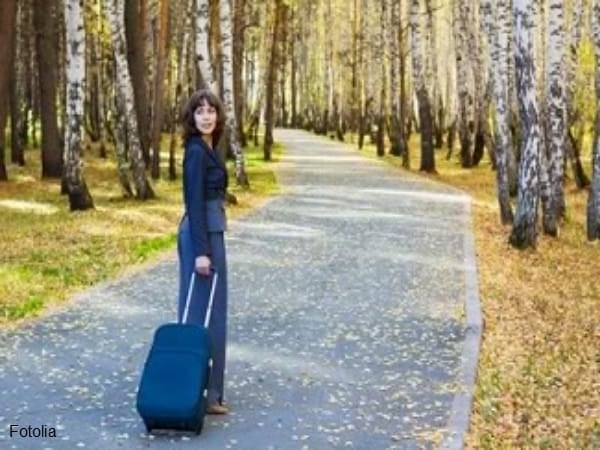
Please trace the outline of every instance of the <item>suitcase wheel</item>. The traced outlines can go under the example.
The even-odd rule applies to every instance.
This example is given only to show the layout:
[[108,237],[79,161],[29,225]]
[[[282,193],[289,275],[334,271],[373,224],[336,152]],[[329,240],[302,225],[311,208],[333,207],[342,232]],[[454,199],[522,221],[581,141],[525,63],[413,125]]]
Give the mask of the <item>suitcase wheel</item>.
[[201,434],[203,427],[204,422],[204,418],[202,418],[197,425],[195,430],[194,430],[196,435],[197,435]]
[[153,429],[153,427],[151,423],[146,423],[145,426],[146,428],[147,434],[151,434]]

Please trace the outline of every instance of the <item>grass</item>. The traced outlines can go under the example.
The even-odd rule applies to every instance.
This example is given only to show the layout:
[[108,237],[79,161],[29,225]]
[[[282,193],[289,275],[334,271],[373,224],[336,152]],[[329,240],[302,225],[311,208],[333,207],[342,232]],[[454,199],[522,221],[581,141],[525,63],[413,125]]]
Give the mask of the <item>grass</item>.
[[[509,227],[501,226],[496,195],[495,175],[486,157],[478,168],[462,169],[456,158],[445,160],[446,149],[436,152],[437,175],[419,175],[463,189],[473,198],[473,228],[476,244],[480,297],[484,321],[484,328],[470,431],[467,441],[467,449],[583,449],[600,448],[600,358],[598,352],[600,313],[600,246],[585,239],[585,211],[588,192],[578,190],[571,179],[565,185],[567,212],[557,239],[540,234],[537,250],[518,251],[508,245]],[[419,137],[410,143],[412,174],[419,168]],[[385,155],[384,160],[402,171],[398,158]],[[586,173],[591,174],[590,153],[583,156]],[[367,146],[362,153],[375,155],[374,146]]]
[[[25,167],[8,166],[9,182],[0,183],[0,252],[2,259],[0,266],[0,326],[8,327],[62,302],[71,295],[90,286],[131,270],[175,248],[177,227],[182,211],[181,180],[167,181],[166,166],[169,154],[163,153],[163,178],[152,183],[158,198],[143,202],[123,198],[118,182],[116,165],[112,157],[106,160],[95,157],[92,150],[85,155],[85,176],[95,203],[95,209],[82,212],[69,212],[67,197],[60,195],[60,181],[40,180],[39,150],[27,150]],[[236,186],[234,176],[230,174],[230,192],[237,197],[238,205],[228,205],[228,217],[235,218],[254,208],[267,198],[277,193],[279,188],[271,164],[262,161],[262,149],[251,147],[246,150],[246,167],[251,186],[249,191]],[[274,154],[275,163],[282,153],[281,147],[275,145]],[[180,176],[182,155],[178,154],[177,168]]]

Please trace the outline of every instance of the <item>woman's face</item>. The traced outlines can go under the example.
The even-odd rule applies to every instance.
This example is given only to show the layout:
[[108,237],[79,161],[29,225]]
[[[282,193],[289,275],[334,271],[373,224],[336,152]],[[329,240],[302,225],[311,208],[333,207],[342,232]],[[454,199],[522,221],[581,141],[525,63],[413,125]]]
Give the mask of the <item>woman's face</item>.
[[195,125],[198,130],[201,134],[206,136],[211,135],[215,129],[217,122],[217,112],[216,108],[204,101],[198,106],[194,112],[194,119]]

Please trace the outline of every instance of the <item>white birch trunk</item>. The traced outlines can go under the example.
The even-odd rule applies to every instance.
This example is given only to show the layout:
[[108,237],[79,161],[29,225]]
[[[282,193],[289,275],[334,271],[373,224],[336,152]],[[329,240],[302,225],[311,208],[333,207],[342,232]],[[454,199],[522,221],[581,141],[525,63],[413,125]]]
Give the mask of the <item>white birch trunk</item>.
[[[512,0],[507,0],[504,8],[504,13],[499,13],[499,26],[501,31],[505,37],[504,57],[501,62],[503,66],[502,72],[506,74],[507,90],[509,109],[508,115],[509,125],[514,123],[518,118],[518,107],[516,89],[516,81],[515,60],[514,56],[515,48],[515,44],[512,9]],[[518,165],[515,148],[512,148],[507,154],[507,160],[509,191],[512,195],[516,195],[518,190]],[[500,20],[503,16],[504,20]]]
[[410,22],[412,45],[413,73],[413,85],[414,91],[417,97],[421,139],[421,157],[420,170],[428,172],[435,172],[435,161],[433,145],[433,123],[431,113],[431,103],[428,92],[425,76],[425,71],[423,53],[423,39],[420,21],[421,5],[419,0],[411,0]]
[[216,79],[213,72],[211,62],[209,48],[209,23],[210,19],[209,12],[209,0],[196,0],[197,4],[196,25],[196,39],[195,44],[196,58],[199,70],[204,82],[204,87],[217,93]]
[[235,114],[235,101],[233,89],[233,56],[232,33],[232,10],[230,4],[230,0],[220,0],[220,8],[221,54],[223,69],[223,99],[227,120],[227,125],[230,135],[230,143],[232,152],[235,158],[235,168],[236,180],[239,185],[248,186],[248,180],[245,171],[245,166],[244,155],[241,148],[238,133],[237,120]]
[[380,0],[380,14],[379,21],[380,29],[378,46],[380,50],[379,59],[380,63],[379,84],[380,91],[379,94],[379,99],[377,123],[377,140],[376,151],[377,155],[381,157],[385,155],[384,134],[384,119],[386,108],[386,46],[386,35],[387,15],[386,0]]
[[409,22],[411,33],[412,79],[413,94],[416,95],[419,90],[423,87],[424,89],[424,78],[423,71],[424,71],[422,59],[423,51],[423,46],[420,27],[421,17],[421,10],[419,0],[410,0]]
[[508,179],[507,156],[508,152],[513,150],[509,126],[508,84],[505,71],[506,65],[501,62],[506,59],[507,37],[500,25],[505,19],[504,15],[508,14],[507,0],[496,0],[497,15],[494,15],[492,0],[483,0],[481,4],[483,17],[486,24],[490,57],[490,64],[492,68],[492,84],[495,109],[495,151],[497,186],[497,193],[500,209],[501,220],[504,225],[512,222],[513,216],[510,201]]
[[462,167],[470,167],[472,164],[472,134],[469,124],[474,121],[473,102],[472,94],[470,88],[472,84],[471,77],[473,73],[469,56],[467,37],[469,35],[467,19],[470,15],[469,11],[469,2],[462,0],[457,0],[454,4],[454,16],[455,26],[453,27],[455,40],[456,52],[456,68],[457,72],[456,77],[458,102],[458,129],[460,141],[461,153],[461,163]]
[[67,0],[64,4],[65,11],[66,33],[66,93],[67,99],[66,106],[65,145],[64,150],[65,176],[71,210],[83,210],[93,208],[93,203],[84,178],[81,157],[81,152],[83,132],[85,67],[85,37],[83,0]]
[[538,120],[539,111],[536,94],[536,74],[534,64],[534,57],[533,24],[535,0],[514,0],[515,36],[515,66],[517,77],[517,96],[519,104],[521,123],[521,158],[519,168],[519,180],[517,206],[513,227],[509,241],[515,247],[520,248],[535,247],[537,242],[537,209],[539,197],[540,159],[540,147],[541,135]]
[[431,101],[431,108],[435,134],[441,133],[444,125],[442,122],[443,118],[439,113],[440,108],[442,107],[439,81],[438,58],[437,28],[435,23],[436,5],[435,1],[432,5],[432,0],[426,0],[425,4],[427,12],[427,31],[426,35],[428,62],[426,71],[426,83],[429,87],[428,94]]
[[564,27],[563,0],[550,0],[548,15],[548,28],[547,71],[546,80],[547,84],[545,97],[547,102],[546,116],[547,116],[548,171],[550,187],[550,197],[549,206],[544,215],[544,229],[547,234],[557,235],[557,218],[564,213],[563,168],[564,151],[566,144],[566,116],[564,87],[566,82],[563,70],[564,64],[564,46],[565,42]]
[[401,50],[399,47],[398,33],[401,32],[401,24],[400,22],[401,14],[400,10],[401,6],[401,1],[391,0],[391,26],[388,33],[388,45],[391,50],[390,79],[391,85],[391,105],[393,120],[396,120],[400,118],[400,83],[399,79],[400,67],[400,54]]
[[473,164],[477,166],[483,157],[485,147],[491,150],[490,134],[488,120],[489,98],[489,91],[488,69],[486,65],[486,60],[484,56],[484,34],[482,20],[479,10],[475,5],[480,5],[479,1],[474,3],[471,8],[471,13],[468,19],[469,28],[469,46],[471,57],[474,84],[475,116],[475,135],[473,159]]
[[[136,199],[147,199],[156,197],[146,177],[145,167],[138,130],[137,118],[134,105],[133,89],[126,54],[126,43],[124,29],[124,0],[107,0],[105,4],[110,25],[115,62],[116,94],[122,102],[122,112],[127,132],[129,157],[136,193]],[[123,141],[124,136],[120,136]]]
[[373,102],[375,97],[374,90],[374,81],[373,68],[374,64],[373,51],[373,46],[369,38],[372,25],[369,12],[371,6],[369,0],[361,0],[361,10],[364,12],[361,18],[362,50],[362,58],[363,73],[361,89],[361,134],[363,141],[359,137],[358,147],[362,148],[364,136],[371,136]]
[[600,139],[598,139],[598,133],[600,133],[600,0],[595,0],[592,12],[592,33],[595,47],[596,67],[596,138],[594,143],[593,156],[593,165],[592,184],[587,205],[587,236],[590,241],[595,240],[600,240]]
[[402,45],[403,41],[401,33],[403,33],[401,20],[402,0],[391,0],[391,26],[388,35],[389,42],[388,44],[391,51],[390,76],[391,87],[392,135],[391,139],[392,143],[391,153],[396,156],[403,156],[403,162],[407,164],[406,151],[406,143],[404,126],[405,122],[405,118],[403,114],[404,109],[402,104],[404,92],[402,69],[405,69],[402,65],[403,51]]

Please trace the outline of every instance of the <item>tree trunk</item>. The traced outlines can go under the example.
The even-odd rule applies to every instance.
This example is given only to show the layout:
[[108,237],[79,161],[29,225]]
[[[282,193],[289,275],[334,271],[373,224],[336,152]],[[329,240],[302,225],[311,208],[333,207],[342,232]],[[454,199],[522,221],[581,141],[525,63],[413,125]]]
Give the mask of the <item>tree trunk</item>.
[[[24,20],[25,12],[23,3],[19,2],[17,8],[15,19],[16,23],[14,36],[14,56],[12,66],[12,76],[10,94],[11,132],[11,162],[20,166],[25,166],[24,151],[24,145],[23,138],[26,132],[24,128],[24,117],[26,113],[25,80],[25,66],[28,60],[25,57],[25,51],[26,41],[25,37]],[[0,162],[4,163],[4,159]]]
[[66,61],[67,71],[66,75],[67,93],[65,136],[65,178],[71,211],[80,210],[86,210],[94,207],[92,199],[87,187],[83,172],[83,165],[81,160],[84,110],[85,55],[84,0],[66,0],[64,4],[65,10],[66,34]]
[[514,0],[515,37],[515,66],[517,77],[517,90],[521,122],[521,157],[519,171],[519,186],[516,212],[512,230],[509,241],[514,247],[521,249],[529,247],[535,247],[537,242],[537,209],[539,197],[540,145],[541,134],[538,119],[538,108],[536,96],[536,83],[534,63],[533,20],[534,0]]
[[[385,88],[386,84],[386,64],[381,64],[380,83],[380,93],[378,119],[377,130],[377,147],[376,152],[377,156],[382,157],[385,155],[384,140],[385,110],[386,96],[386,92]],[[386,35],[386,0],[381,0],[380,17],[380,43],[379,48],[381,61],[385,61]]]
[[425,75],[423,63],[423,48],[420,30],[420,4],[419,0],[411,0],[410,22],[412,41],[413,75],[413,83],[417,98],[421,139],[421,160],[420,171],[435,173],[435,164],[433,140],[433,118],[431,112],[431,105],[426,85]]
[[158,23],[158,29],[156,33],[156,40],[157,44],[156,65],[153,95],[154,95],[152,124],[151,157],[151,174],[153,179],[160,179],[160,161],[162,129],[164,116],[164,109],[165,75],[168,51],[168,41],[169,6],[167,0],[159,0]]
[[242,81],[245,38],[245,26],[246,28],[245,18],[246,0],[234,0],[233,37],[233,91],[237,131],[239,142],[243,149],[247,146],[247,141],[244,130],[244,126],[245,104],[243,96],[243,79]]
[[[147,83],[147,74],[148,70],[145,59],[145,40],[146,2],[143,0],[125,0],[125,30],[128,66],[130,73],[133,89],[135,113],[138,126],[138,134],[145,164],[150,162],[150,113],[149,95]],[[113,0],[103,0],[106,1],[115,1]]]
[[239,140],[236,114],[234,90],[233,59],[232,30],[231,9],[229,0],[221,0],[220,5],[221,55],[223,67],[223,98],[225,110],[227,118],[227,124],[230,134],[230,140],[231,150],[235,158],[235,172],[238,185],[248,187],[249,185],[245,167],[244,155]]
[[177,64],[177,78],[175,83],[168,83],[169,86],[174,85],[173,100],[171,107],[171,121],[169,155],[169,180],[173,181],[177,178],[176,161],[176,146],[177,140],[176,135],[177,125],[179,122],[179,114],[181,107],[183,90],[186,80],[186,75],[188,71],[188,44],[192,26],[190,10],[190,0],[185,0],[172,5],[173,11],[170,15],[171,22],[179,20],[179,17],[183,16],[185,21],[182,28],[170,25],[170,34],[174,39],[177,32],[176,44],[176,60],[173,64]]
[[285,7],[281,0],[275,0],[275,18],[273,26],[273,31],[271,43],[270,59],[268,69],[266,92],[265,125],[265,131],[263,152],[265,161],[270,161],[272,157],[271,155],[273,142],[273,131],[274,113],[273,109],[274,103],[274,89],[277,81],[278,53],[278,42],[280,33],[279,30],[281,26],[283,12]]
[[467,37],[469,36],[467,19],[470,11],[468,2],[455,2],[454,13],[455,26],[453,27],[456,46],[457,87],[458,99],[458,131],[460,143],[460,151],[461,167],[468,168],[472,166],[472,136],[474,123],[473,110],[473,100],[470,88],[471,80],[469,75],[471,72],[471,62],[469,57]]
[[12,70],[14,38],[15,34],[15,23],[17,7],[16,0],[5,0],[0,3],[0,181],[6,181],[8,177],[5,164],[4,144],[5,138],[5,127],[8,110],[8,97]]
[[[137,117],[135,113],[133,89],[125,53],[124,12],[124,0],[108,0],[105,4],[107,8],[107,15],[110,23],[115,63],[115,70],[117,95],[122,104],[120,114],[123,118],[128,140],[128,159],[131,167],[136,193],[136,198],[143,200],[156,197],[146,177],[145,170],[145,165],[138,133]],[[125,138],[121,135],[121,141]]]
[[298,85],[297,80],[298,60],[296,48],[299,38],[297,34],[295,23],[294,11],[292,9],[290,20],[294,27],[293,32],[292,39],[290,39],[290,53],[291,71],[290,75],[291,79],[290,81],[291,87],[291,125],[294,129],[298,127],[298,114],[297,110],[298,98]]
[[405,86],[401,86],[404,80],[403,54],[403,42],[401,20],[401,11],[402,5],[401,1],[394,1],[392,4],[392,14],[391,25],[388,37],[392,60],[390,65],[391,69],[390,75],[391,79],[391,100],[392,107],[391,116],[391,146],[390,153],[395,156],[403,156],[406,151],[406,143],[404,131],[404,112],[402,103],[404,100],[402,91]]
[[495,153],[497,188],[497,193],[500,210],[500,217],[503,225],[509,225],[513,220],[513,214],[510,202],[507,165],[507,153],[512,150],[510,132],[508,124],[508,106],[508,90],[506,74],[507,65],[506,61],[509,56],[505,51],[507,47],[507,36],[503,28],[496,23],[502,23],[506,20],[505,16],[511,12],[506,0],[496,0],[497,13],[495,18],[492,9],[492,0],[485,0],[482,5],[483,12],[488,24],[488,45],[490,53],[490,62],[493,67],[493,85],[496,119],[495,124],[496,128],[495,135],[496,148]]
[[36,46],[38,66],[40,97],[42,146],[42,178],[60,178],[62,174],[62,152],[57,121],[57,65],[58,57],[57,53],[58,43],[57,23],[56,18],[58,13],[56,4],[57,0],[34,0],[33,8],[34,16],[34,25],[36,32]]
[[[400,58],[399,62],[400,78],[400,95],[399,134],[399,139],[400,149],[402,156],[402,167],[409,171],[410,168],[410,149],[408,145],[408,140],[406,124],[407,122],[407,103],[406,80],[406,58],[404,32],[402,28],[401,12],[399,12],[398,43]],[[399,11],[402,11],[402,1],[398,0],[397,5]]]
[[427,44],[426,49],[426,83],[428,87],[428,96],[430,100],[430,113],[432,117],[434,148],[441,148],[443,143],[443,114],[437,114],[443,111],[443,105],[441,98],[438,76],[437,28],[435,25],[435,14],[437,7],[432,4],[432,0],[425,0],[426,14],[426,40]]
[[564,87],[565,83],[565,77],[563,71],[563,58],[565,40],[564,35],[563,0],[551,0],[549,7],[548,48],[547,88],[545,97],[547,101],[547,132],[548,140],[550,196],[549,207],[544,213],[543,225],[545,233],[555,237],[558,233],[557,219],[565,214],[565,203],[563,185],[563,163],[565,154],[564,150],[566,145],[566,117]]
[[[587,238],[591,241],[596,240],[600,240],[600,139],[596,136],[592,153],[593,155],[593,178],[587,205]],[[594,4],[592,14],[592,25],[595,48],[596,64],[595,69],[596,108],[596,128],[597,134],[600,127],[600,2],[596,1]]]
[[201,78],[199,85],[202,88],[210,89],[216,92],[217,90],[216,79],[213,72],[209,49],[209,31],[210,15],[209,0],[196,0],[197,4],[196,27],[196,39],[195,44],[196,58]]

